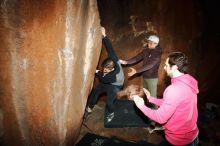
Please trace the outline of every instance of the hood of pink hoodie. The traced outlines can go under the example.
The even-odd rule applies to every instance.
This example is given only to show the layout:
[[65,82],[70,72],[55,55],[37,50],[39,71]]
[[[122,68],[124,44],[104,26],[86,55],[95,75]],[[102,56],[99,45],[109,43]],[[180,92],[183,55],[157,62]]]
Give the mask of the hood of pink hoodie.
[[199,93],[198,84],[197,80],[190,75],[188,74],[184,74],[184,75],[177,77],[171,79],[171,81],[172,83],[177,82],[181,82],[187,85],[191,88],[194,93],[198,94]]

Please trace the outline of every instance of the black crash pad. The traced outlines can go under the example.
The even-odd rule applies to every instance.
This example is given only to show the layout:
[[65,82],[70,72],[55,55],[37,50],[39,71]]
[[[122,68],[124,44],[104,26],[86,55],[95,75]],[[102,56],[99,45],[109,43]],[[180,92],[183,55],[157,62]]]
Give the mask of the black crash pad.
[[111,122],[107,122],[107,116],[109,113],[107,106],[106,106],[104,114],[104,126],[107,128],[113,128],[130,127],[149,127],[149,120],[135,105],[133,101],[127,100],[119,100],[117,99],[114,104],[114,117]]
[[89,133],[88,133],[74,146],[154,146],[154,145],[144,141],[135,142],[131,142],[119,139],[120,138],[114,137],[109,138],[102,136],[100,136],[95,134]]

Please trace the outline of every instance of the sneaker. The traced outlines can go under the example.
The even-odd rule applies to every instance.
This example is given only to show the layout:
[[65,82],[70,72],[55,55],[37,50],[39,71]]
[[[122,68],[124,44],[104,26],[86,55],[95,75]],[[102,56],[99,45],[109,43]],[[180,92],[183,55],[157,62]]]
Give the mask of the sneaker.
[[110,113],[107,117],[107,122],[111,122],[114,117],[114,112]]
[[165,129],[161,126],[156,126],[154,127],[147,127],[146,130],[151,134],[155,131],[160,131]]
[[91,113],[92,112],[92,108],[90,108],[89,105],[86,109],[86,112]]

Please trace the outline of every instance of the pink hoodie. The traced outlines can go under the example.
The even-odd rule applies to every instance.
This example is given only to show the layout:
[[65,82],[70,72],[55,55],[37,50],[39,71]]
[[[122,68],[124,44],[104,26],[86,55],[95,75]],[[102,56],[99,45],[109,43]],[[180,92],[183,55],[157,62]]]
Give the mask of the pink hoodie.
[[140,109],[143,113],[151,119],[163,125],[165,133],[166,138],[171,144],[176,145],[183,145],[190,144],[198,135],[199,131],[196,123],[197,123],[198,114],[197,107],[197,100],[198,88],[197,81],[193,77],[188,74],[184,74],[184,75],[177,77],[171,79],[171,84],[165,90],[163,94],[163,99],[159,99],[152,97],[149,98],[149,102],[153,103],[160,106],[157,110],[151,109],[143,105]]

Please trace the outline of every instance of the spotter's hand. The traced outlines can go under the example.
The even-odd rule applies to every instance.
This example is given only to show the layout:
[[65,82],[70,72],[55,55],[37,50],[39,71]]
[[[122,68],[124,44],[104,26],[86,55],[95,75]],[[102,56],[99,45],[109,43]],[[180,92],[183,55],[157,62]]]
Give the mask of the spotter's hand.
[[140,108],[144,105],[144,101],[143,98],[139,97],[138,95],[134,95],[133,98],[134,101],[137,107]]
[[131,67],[130,69],[132,70],[128,73],[128,77],[130,77],[136,74],[137,73],[135,69]]

